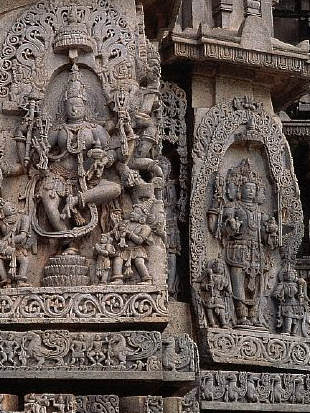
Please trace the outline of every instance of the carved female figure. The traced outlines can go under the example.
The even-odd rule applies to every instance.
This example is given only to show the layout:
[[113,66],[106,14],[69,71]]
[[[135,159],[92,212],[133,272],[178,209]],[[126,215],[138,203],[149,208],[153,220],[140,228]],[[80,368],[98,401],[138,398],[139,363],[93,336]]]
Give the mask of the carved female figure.
[[225,296],[229,295],[231,292],[230,282],[226,274],[225,263],[220,259],[210,260],[208,264],[205,276],[201,283],[201,293],[203,302],[206,312],[208,322],[211,327],[215,327],[218,325],[223,328],[228,327],[228,318],[226,312]]
[[[259,301],[264,288],[264,275],[268,270],[268,263],[264,248],[267,244],[271,250],[278,245],[277,238],[277,226],[265,226],[270,217],[262,211],[260,204],[264,202],[262,195],[262,183],[261,179],[248,160],[244,159],[238,166],[228,171],[226,179],[226,195],[224,188],[224,180],[217,180],[213,207],[208,211],[209,225],[210,229],[223,245],[225,260],[229,268],[233,296],[238,325],[255,325],[260,323],[257,318]],[[269,245],[272,238],[272,245]]]
[[[42,177],[39,194],[50,225],[56,231],[53,235],[60,238],[70,232],[70,227],[81,227],[86,224],[86,218],[81,214],[86,205],[102,204],[118,197],[122,191],[119,184],[103,178],[104,167],[111,166],[114,161],[112,152],[107,153],[107,147],[109,135],[104,126],[86,121],[86,97],[84,85],[81,81],[78,66],[73,64],[65,95],[65,109],[66,119],[65,123],[52,130],[47,136],[48,144],[42,146],[41,151],[48,151],[49,163],[41,173]],[[17,139],[22,142],[25,131],[20,129]],[[26,147],[22,153],[26,162],[27,154],[27,138]],[[40,235],[50,236],[48,232],[39,231]],[[34,140],[36,150],[40,152],[38,142]],[[43,154],[39,154],[40,158],[44,158]]]
[[280,276],[281,280],[275,290],[273,295],[278,300],[279,304],[277,317],[278,327],[282,327],[282,333],[287,334],[296,335],[303,319],[306,313],[306,303],[307,299],[306,286],[306,281],[302,278],[298,278],[297,273],[294,269],[289,268],[288,270],[283,272]]

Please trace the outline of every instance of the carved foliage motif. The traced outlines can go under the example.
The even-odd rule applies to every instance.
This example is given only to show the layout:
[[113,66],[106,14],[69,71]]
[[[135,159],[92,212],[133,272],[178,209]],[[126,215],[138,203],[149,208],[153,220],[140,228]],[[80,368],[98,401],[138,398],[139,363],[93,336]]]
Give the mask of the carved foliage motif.
[[114,395],[88,395],[86,396],[76,396],[77,408],[77,413],[99,413],[103,412],[112,413],[119,413],[119,400],[118,396]]
[[7,290],[6,293],[2,293],[0,299],[0,322],[11,323],[13,318],[15,321],[32,322],[40,317],[40,322],[45,320],[56,321],[61,319],[64,322],[75,323],[77,319],[86,321],[107,322],[111,322],[120,319],[137,318],[141,320],[150,317],[160,319],[168,316],[167,301],[167,294],[165,290],[154,292],[150,291],[136,292],[124,290],[124,292],[105,291],[93,287],[88,292],[84,292],[78,289],[74,290],[66,289],[57,287],[53,291],[37,289],[33,289],[31,293],[24,291],[16,295],[16,292]]
[[203,371],[201,378],[201,399],[202,403],[207,402],[212,404],[212,402],[235,403],[254,403],[283,404],[310,404],[310,376],[302,374],[257,373],[225,371]]
[[187,104],[186,94],[185,91],[172,82],[162,81],[160,90],[162,107],[162,116],[161,131],[163,139],[169,142],[177,145],[177,151],[180,158],[180,168],[179,179],[180,189],[181,189],[178,203],[180,212],[179,220],[186,222],[186,211],[188,199],[188,159],[186,125],[185,119]]
[[284,335],[267,334],[258,332],[216,329],[209,329],[206,335],[206,345],[208,349],[208,353],[214,361],[235,364],[244,364],[272,366],[279,368],[285,368],[310,370],[310,343],[308,338],[291,337]]
[[[9,97],[19,103],[17,94],[41,93],[45,90],[47,80],[45,75],[43,62],[53,42],[54,36],[57,30],[68,22],[68,5],[62,5],[61,1],[43,1],[38,2],[32,7],[25,11],[12,27],[5,40],[1,53],[1,75],[0,84],[2,97]],[[77,11],[79,19],[87,26],[87,31],[95,40],[98,53],[104,52],[106,59],[114,60],[115,75],[120,76],[122,66],[117,66],[129,52],[135,52],[134,39],[132,34],[128,27],[127,23],[117,10],[107,1],[97,0],[89,2],[89,6],[78,6]],[[17,90],[21,84],[24,90]],[[35,90],[31,90],[33,81]]]

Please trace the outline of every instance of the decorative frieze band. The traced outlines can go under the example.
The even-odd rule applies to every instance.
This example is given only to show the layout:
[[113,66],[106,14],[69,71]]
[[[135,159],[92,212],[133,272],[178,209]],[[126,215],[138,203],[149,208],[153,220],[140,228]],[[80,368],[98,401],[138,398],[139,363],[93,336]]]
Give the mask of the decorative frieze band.
[[181,57],[196,60],[205,60],[207,59],[219,61],[224,61],[239,64],[243,64],[274,70],[279,70],[285,72],[292,72],[301,76],[306,77],[310,77],[310,68],[306,58],[303,58],[296,55],[292,55],[277,53],[269,53],[253,50],[249,50],[242,48],[237,45],[223,44],[206,40],[204,39],[200,42],[181,41],[183,40],[176,37],[173,41],[173,49],[170,49],[169,56],[166,57],[172,58],[171,54],[177,57]]
[[274,367],[284,369],[294,369],[310,371],[310,339],[282,334],[270,334],[265,331],[254,330],[243,331],[214,328],[205,330],[204,352],[206,355],[206,360],[210,361],[210,357],[214,362],[243,365],[254,365]]
[[310,375],[296,374],[289,374],[227,371],[202,371],[201,376],[201,410],[208,410],[247,411],[277,411],[308,412],[310,401]]
[[7,289],[0,292],[0,324],[15,323],[83,323],[113,323],[117,322],[144,323],[148,322],[155,323],[168,323],[168,306],[167,288],[148,285],[140,286],[118,285],[117,288],[113,286],[88,286],[86,292],[84,287],[52,287]]
[[59,379],[70,378],[94,379],[94,373],[98,379],[112,379],[135,380],[150,379],[170,381],[176,380],[195,381],[195,375],[198,370],[198,359],[196,347],[193,341],[186,335],[175,337],[170,336],[162,339],[161,333],[152,331],[133,331],[94,333],[73,333],[66,330],[51,330],[41,331],[37,330],[24,332],[6,331],[0,331],[0,378],[26,378],[30,377]]

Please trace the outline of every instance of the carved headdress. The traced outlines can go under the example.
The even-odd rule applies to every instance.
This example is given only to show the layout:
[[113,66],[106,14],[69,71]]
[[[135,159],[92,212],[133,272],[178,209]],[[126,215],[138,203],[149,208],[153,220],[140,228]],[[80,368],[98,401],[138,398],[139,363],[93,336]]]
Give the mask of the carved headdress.
[[228,198],[233,199],[239,196],[240,198],[240,194],[242,186],[247,183],[255,183],[257,187],[257,193],[260,194],[263,190],[263,182],[261,177],[255,169],[252,163],[249,159],[243,159],[238,166],[235,167],[228,170],[226,177],[226,189]]
[[73,63],[71,71],[69,75],[67,88],[65,94],[65,100],[67,100],[71,98],[80,98],[84,100],[82,101],[86,101],[86,95],[85,86],[82,81],[78,66],[74,64]]

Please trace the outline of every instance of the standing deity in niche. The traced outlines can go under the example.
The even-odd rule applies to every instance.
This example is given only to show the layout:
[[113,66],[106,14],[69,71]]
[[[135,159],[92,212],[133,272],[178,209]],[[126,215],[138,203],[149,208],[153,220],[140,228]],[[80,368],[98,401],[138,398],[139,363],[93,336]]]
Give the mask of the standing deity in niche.
[[307,294],[307,285],[305,280],[297,275],[296,270],[289,268],[285,271],[279,274],[280,281],[276,287],[273,295],[278,302],[277,327],[281,329],[283,334],[296,335],[299,333],[303,333],[303,322],[305,319],[307,308],[308,299]]
[[178,226],[178,215],[177,206],[178,200],[175,180],[171,179],[171,163],[167,157],[161,156],[160,162],[164,177],[165,185],[163,189],[163,198],[166,214],[167,249],[168,255],[168,289],[170,298],[176,299],[180,288],[180,280],[177,273],[176,262],[176,257],[181,254],[180,233]]
[[208,213],[209,228],[214,235],[223,244],[223,256],[229,269],[232,292],[238,325],[244,325],[259,326],[261,322],[258,317],[258,309],[260,301],[265,289],[265,279],[269,269],[269,263],[265,248],[274,249],[278,246],[278,228],[274,219],[263,212],[262,205],[265,201],[262,179],[253,167],[248,159],[244,159],[238,166],[227,171],[226,181],[221,176],[216,177],[213,204]]

